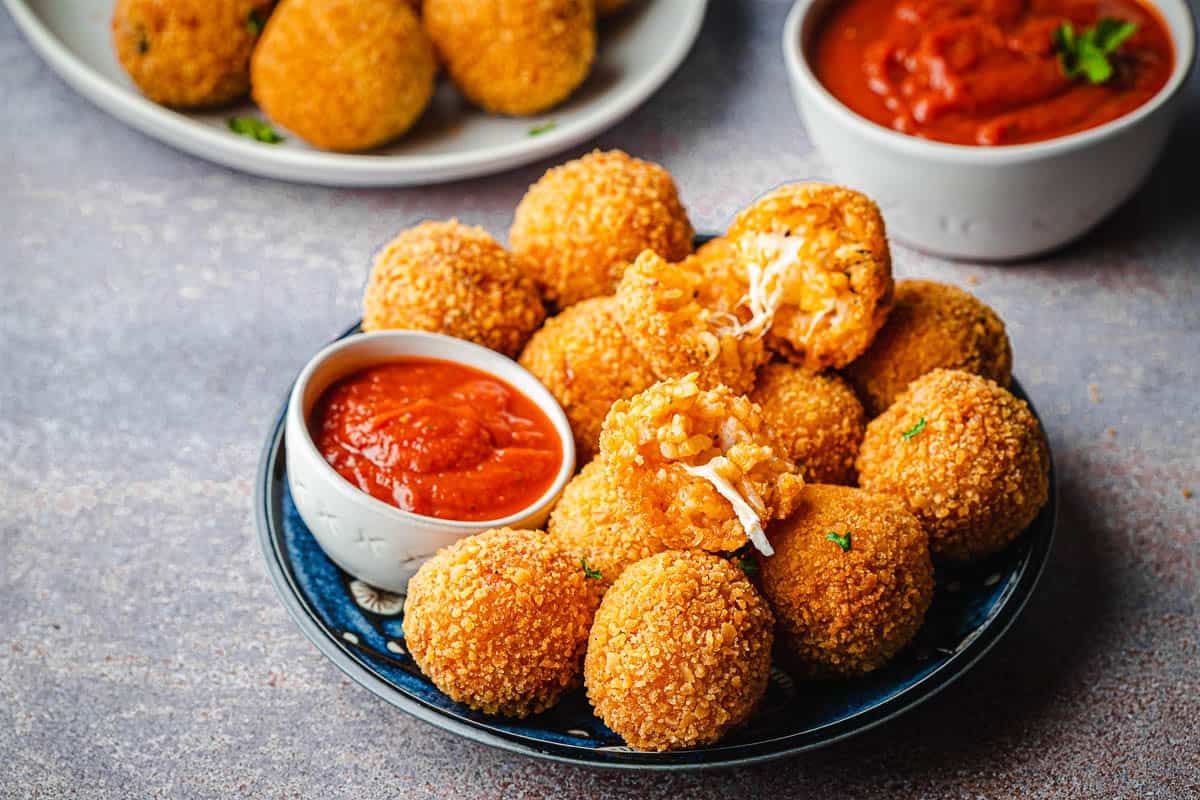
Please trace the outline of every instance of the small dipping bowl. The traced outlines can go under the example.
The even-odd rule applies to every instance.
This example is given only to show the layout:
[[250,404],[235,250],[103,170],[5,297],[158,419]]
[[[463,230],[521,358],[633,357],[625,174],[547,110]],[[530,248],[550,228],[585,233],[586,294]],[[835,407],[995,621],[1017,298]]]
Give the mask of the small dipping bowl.
[[1088,130],[1031,144],[992,147],[949,144],[902,134],[868,120],[841,103],[817,79],[809,58],[818,28],[836,0],[799,0],[790,11],[783,30],[783,49],[792,91],[810,138],[829,163],[837,180],[872,197],[882,209],[890,236],[917,249],[952,258],[1000,261],[1028,258],[1049,252],[1082,236],[1129,198],[1143,182],[1164,148],[1195,53],[1194,21],[1186,0],[1153,0],[1172,40],[1175,62],[1167,83],[1151,100],[1124,116]]
[[[285,433],[288,482],[297,511],[326,554],[343,570],[372,585],[393,592],[403,592],[417,568],[440,548],[469,535],[496,527],[535,528],[542,526],[575,469],[575,448],[568,420],[553,396],[535,377],[511,359],[479,345],[443,335],[413,331],[383,331],[351,335],[324,348],[302,370],[292,390],[286,414]],[[504,381],[533,401],[549,418],[559,439],[564,459],[551,487],[529,507],[505,517],[486,521],[455,521],[414,514],[384,502],[355,487],[330,466],[315,445],[307,423],[314,406],[326,389],[345,376],[367,367],[405,358],[437,359],[471,367]]]

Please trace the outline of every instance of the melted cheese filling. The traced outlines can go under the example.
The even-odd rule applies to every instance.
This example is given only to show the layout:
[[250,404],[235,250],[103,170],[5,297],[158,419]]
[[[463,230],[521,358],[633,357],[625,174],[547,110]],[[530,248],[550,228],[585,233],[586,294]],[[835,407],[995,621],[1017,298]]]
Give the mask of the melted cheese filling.
[[766,536],[758,514],[754,509],[730,482],[716,471],[718,467],[730,462],[723,456],[716,456],[707,463],[699,466],[679,464],[688,474],[708,481],[720,495],[730,503],[748,539],[759,552],[768,557],[773,555],[774,551]]

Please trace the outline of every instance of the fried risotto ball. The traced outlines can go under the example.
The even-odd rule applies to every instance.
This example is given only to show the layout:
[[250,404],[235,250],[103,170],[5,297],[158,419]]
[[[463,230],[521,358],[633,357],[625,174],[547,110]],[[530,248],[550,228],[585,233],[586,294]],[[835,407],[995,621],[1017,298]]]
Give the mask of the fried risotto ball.
[[833,373],[817,373],[785,362],[773,362],[759,370],[758,381],[748,397],[760,406],[767,424],[774,430],[788,457],[802,468],[806,481],[830,484],[854,484],[854,464],[866,427],[865,412],[855,393],[843,379]]
[[1007,387],[1011,378],[1012,352],[1004,324],[994,311],[971,294],[959,288],[931,281],[909,279],[896,282],[894,303],[887,320],[866,352],[845,369],[845,374],[855,387],[871,415],[882,413],[913,380],[936,368],[957,369],[979,374]]
[[[927,535],[918,520],[895,499],[844,486],[807,484],[797,512],[771,529],[775,555],[758,559],[761,586],[777,618],[777,635],[788,664],[806,678],[862,675],[882,666],[913,639],[933,598],[934,582]],[[846,546],[830,538],[831,532],[845,538]]]
[[724,386],[703,389],[695,372],[682,378],[663,381],[628,400],[617,401],[603,424],[599,454],[623,498],[627,520],[670,548],[694,548],[712,551],[734,551],[750,541],[761,551],[771,551],[761,526],[769,520],[784,518],[794,510],[803,482],[799,468],[786,457],[785,449],[768,426],[758,406]]
[[610,586],[627,567],[642,559],[666,549],[651,533],[630,522],[625,516],[621,499],[601,460],[589,462],[566,487],[549,520],[548,535],[562,549],[577,559],[585,561],[591,569],[600,573],[599,580],[604,587]]
[[586,79],[595,55],[596,41],[594,0],[424,0],[422,12],[426,27],[453,82],[469,101],[488,111],[511,115],[532,115],[551,108],[567,98]]
[[741,324],[750,321],[751,314],[745,302],[746,289],[744,271],[740,265],[740,257],[736,244],[725,237],[715,237],[698,247],[690,260],[700,269],[702,279],[696,300],[705,308],[720,314],[725,314]]
[[426,221],[399,234],[377,254],[364,295],[363,330],[404,329],[431,331],[465,339],[515,357],[545,318],[545,311],[534,285],[516,258],[507,252],[482,228],[462,225],[456,220],[442,222]]
[[869,423],[857,461],[861,488],[899,498],[927,529],[934,559],[957,562],[972,561],[1002,549],[1030,524],[1049,497],[1049,453],[1040,425],[1026,403],[989,379],[962,371],[937,369],[913,381],[890,408]]
[[887,317],[893,291],[890,254],[883,221],[876,204],[861,193],[830,184],[804,183],[780,187],[738,214],[727,235],[737,245],[746,283],[746,302],[754,314],[750,327],[766,330],[767,344],[791,360],[814,370],[843,367],[864,352]]
[[748,718],[766,690],[770,669],[774,619],[766,603],[739,568],[726,559],[700,552],[666,551],[631,565],[607,592],[598,611],[589,638],[585,666],[587,694],[598,716],[630,745],[641,750],[670,750],[714,742]]
[[403,622],[406,646],[420,669],[444,694],[478,711],[522,718],[553,706],[566,691],[578,685],[588,635],[602,590],[597,582],[587,578],[579,561],[556,548],[542,532],[501,528],[463,539],[441,550],[418,570],[409,583]]
[[262,28],[275,5],[274,0],[117,0],[111,24],[114,48],[119,62],[144,95],[156,103],[182,109],[220,106],[242,98],[250,90],[250,59]]
[[602,421],[615,401],[631,397],[654,383],[656,379],[648,364],[622,333],[614,318],[615,300],[609,296],[589,299],[572,306],[546,322],[532,337],[521,354],[519,362],[545,385],[564,409],[574,434],[578,460],[582,463],[596,456]]
[[597,151],[548,170],[526,193],[516,210],[509,241],[514,251],[528,261],[545,298],[560,309],[590,297],[612,294],[627,265],[648,248],[670,262],[680,261],[692,251],[693,228],[680,201],[674,180],[664,168],[617,151]]
[[616,318],[627,338],[648,362],[660,380],[698,372],[704,385],[726,385],[739,392],[746,392],[754,385],[757,368],[768,359],[760,336],[735,330],[739,322],[727,313],[704,307],[698,299],[705,275],[693,256],[677,264],[671,264],[652,251],[646,250],[627,269],[616,290]]
[[365,150],[384,144],[404,133],[417,121],[433,96],[436,67],[433,47],[411,5],[395,0],[283,0],[264,31],[251,64],[254,99],[270,118],[318,148],[346,152]]

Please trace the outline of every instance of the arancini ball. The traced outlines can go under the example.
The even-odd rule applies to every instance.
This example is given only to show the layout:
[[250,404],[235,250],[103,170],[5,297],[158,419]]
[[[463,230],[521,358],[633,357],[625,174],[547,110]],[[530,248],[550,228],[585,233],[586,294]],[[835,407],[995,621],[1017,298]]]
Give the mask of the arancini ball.
[[596,714],[631,746],[643,750],[664,751],[715,742],[728,731],[746,720],[764,694],[769,677],[774,620],[767,604],[739,568],[724,558],[700,552],[667,551],[639,561],[627,569],[608,591],[597,612],[588,643],[585,665],[585,685]]
[[468,100],[487,111],[511,115],[532,115],[551,108],[568,97],[587,78],[596,50],[595,9],[593,0],[423,0],[421,17],[453,82]]
[[275,3],[270,0],[116,0],[111,24],[112,38],[117,59],[143,94],[154,102],[174,108],[187,109],[220,106],[241,99],[250,90],[250,67],[251,55]]
[[806,484],[796,513],[771,528],[774,556],[758,558],[760,585],[776,616],[778,637],[789,667],[806,677],[852,676],[865,674],[883,665],[911,641],[922,624],[935,590],[927,535],[918,520],[893,498],[843,486]]
[[251,61],[253,97],[268,117],[319,149],[346,152],[362,151],[381,145],[405,133],[421,116],[433,96],[436,65],[433,48],[411,4],[394,0],[283,0],[266,27]]
[[546,300],[561,309],[590,297],[612,294],[627,265],[648,248],[669,262],[679,261],[692,252],[693,228],[682,205],[673,178],[663,167],[617,151],[597,151],[548,170],[526,193],[517,207],[509,239],[514,252],[526,260]]
[[443,549],[419,568],[409,583],[403,621],[405,644],[418,666],[442,692],[476,710],[513,717],[524,717],[552,707],[566,691],[578,685],[589,632],[602,590],[597,581],[587,578],[579,561],[556,548],[541,531],[500,528],[463,539]]
[[517,259],[502,248],[486,231],[451,220],[446,222],[426,221],[399,234],[376,255],[364,296],[363,330],[407,329],[429,331],[472,341],[514,358],[545,319],[545,311],[532,280],[526,275]]
[[656,377],[644,359],[622,333],[614,318],[615,300],[609,296],[588,299],[570,307],[560,314],[547,320],[542,328],[535,332],[520,355],[519,362],[549,389],[566,413],[574,435],[578,461],[583,464],[597,454],[600,431],[604,418],[616,400],[629,398],[656,382]]
[[627,520],[670,548],[734,551],[750,542],[763,553],[771,550],[762,526],[771,520],[784,518],[793,511],[804,479],[766,422],[759,406],[725,386],[703,388],[696,373],[662,382],[627,400],[618,401],[609,413],[601,433],[600,456],[625,503]]
[[785,448],[788,457],[803,469],[805,480],[816,483],[849,485],[854,483],[854,464],[866,427],[865,412],[855,393],[843,379],[833,373],[818,373],[784,362],[772,362],[758,372],[758,380],[748,397],[761,407],[765,419]]
[[887,320],[866,352],[845,368],[844,373],[857,390],[871,417],[882,413],[913,380],[936,368],[957,369],[981,375],[1007,387],[1011,378],[1012,352],[1004,324],[992,309],[963,289],[933,281],[908,279],[896,282],[894,302]]
[[1027,404],[991,380],[964,371],[936,369],[915,380],[885,412],[869,422],[857,462],[861,488],[899,498],[927,529],[933,558],[956,562],[972,561],[1003,549],[1033,521],[1049,495],[1049,451],[1040,425]]
[[749,327],[765,329],[767,344],[794,362],[813,370],[843,367],[864,352],[887,317],[893,294],[891,259],[883,219],[876,204],[861,193],[832,184],[804,183],[779,187],[738,214],[726,236],[737,245],[749,305],[754,315]]

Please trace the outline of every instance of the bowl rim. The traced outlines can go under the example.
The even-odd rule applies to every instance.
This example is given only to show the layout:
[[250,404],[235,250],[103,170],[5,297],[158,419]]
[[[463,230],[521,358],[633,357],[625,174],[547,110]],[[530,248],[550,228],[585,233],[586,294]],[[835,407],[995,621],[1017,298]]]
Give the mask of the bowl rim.
[[[784,58],[792,84],[814,100],[821,110],[880,146],[902,151],[906,154],[950,163],[995,166],[1042,159],[1085,148],[1115,136],[1138,124],[1179,95],[1185,85],[1195,61],[1195,16],[1187,0],[1142,0],[1157,13],[1168,32],[1175,51],[1175,64],[1169,80],[1150,100],[1128,113],[1101,125],[1074,133],[1028,144],[985,146],[956,144],[925,139],[901,133],[876,123],[857,113],[833,96],[817,78],[811,67],[800,37],[802,27],[818,9],[827,4],[829,0],[796,0],[787,15],[782,34]],[[1173,25],[1162,12],[1162,6],[1170,6],[1181,12],[1189,24],[1181,28]]]
[[[407,528],[414,524],[468,533],[515,525],[536,514],[555,501],[574,473],[576,455],[573,435],[566,414],[553,396],[536,377],[514,360],[498,352],[472,342],[436,333],[412,330],[388,330],[363,332],[355,325],[312,357],[299,373],[288,396],[285,415],[286,422],[301,432],[298,442],[288,441],[289,448],[298,448],[318,464],[317,469],[338,492],[371,509],[374,513],[392,517]],[[532,392],[518,386],[512,387],[533,401],[550,420],[561,445],[563,458],[552,484],[536,500],[514,513],[491,520],[456,520],[424,515],[399,508],[376,498],[358,488],[330,466],[315,445],[303,407],[303,399],[318,369],[346,351],[361,348],[364,344],[381,341],[399,343],[404,351],[379,359],[378,363],[405,358],[420,358],[445,361],[478,370],[509,385],[514,382],[491,364],[521,374],[529,379]],[[424,346],[435,344],[470,354],[490,366],[480,366],[457,356],[428,355],[422,352]]]

